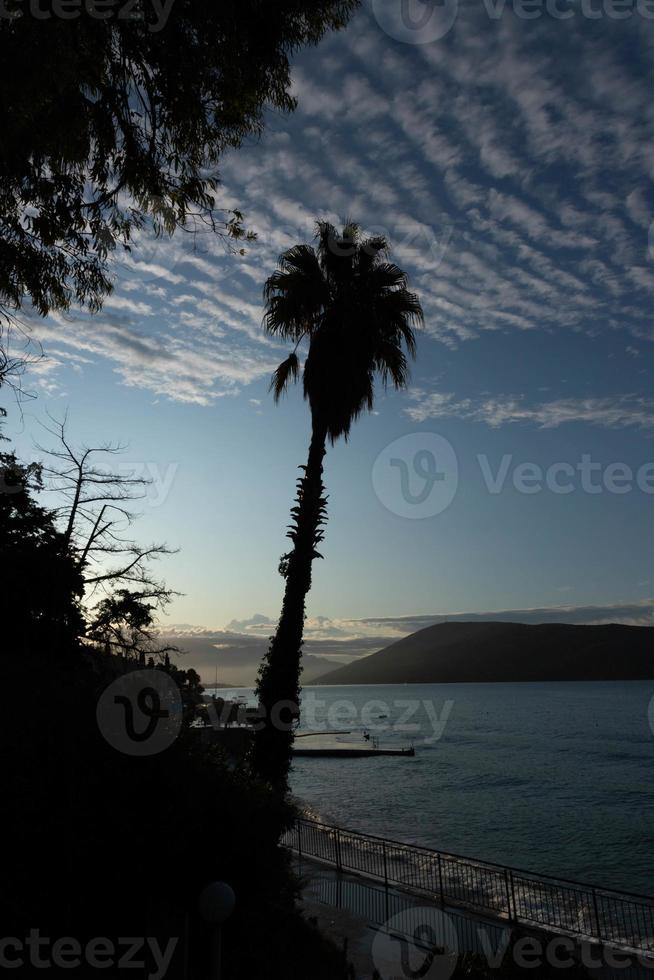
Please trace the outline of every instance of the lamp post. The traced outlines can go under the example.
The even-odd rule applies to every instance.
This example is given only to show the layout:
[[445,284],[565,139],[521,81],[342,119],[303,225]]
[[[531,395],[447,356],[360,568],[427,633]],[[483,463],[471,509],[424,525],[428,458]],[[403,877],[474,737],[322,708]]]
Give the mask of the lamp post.
[[199,897],[198,907],[200,915],[205,922],[213,927],[211,941],[211,965],[210,980],[221,980],[221,953],[222,925],[232,913],[236,899],[233,889],[226,882],[212,882],[204,888]]

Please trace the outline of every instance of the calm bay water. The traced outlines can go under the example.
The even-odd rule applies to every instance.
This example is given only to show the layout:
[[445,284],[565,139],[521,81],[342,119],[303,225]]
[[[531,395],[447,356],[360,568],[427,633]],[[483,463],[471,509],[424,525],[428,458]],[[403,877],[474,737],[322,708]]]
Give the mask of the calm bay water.
[[[362,729],[378,730],[381,745],[398,746],[414,742],[417,756],[370,759],[296,759],[292,776],[292,792],[319,818],[348,828],[544,873],[557,874],[606,886],[654,895],[654,738],[648,720],[648,705],[654,693],[654,681],[320,687],[305,687],[304,729],[345,728],[354,734],[340,737],[345,741],[360,740]],[[396,727],[404,715],[406,724],[420,726],[416,732],[397,732]],[[410,703],[419,707],[407,720]]]

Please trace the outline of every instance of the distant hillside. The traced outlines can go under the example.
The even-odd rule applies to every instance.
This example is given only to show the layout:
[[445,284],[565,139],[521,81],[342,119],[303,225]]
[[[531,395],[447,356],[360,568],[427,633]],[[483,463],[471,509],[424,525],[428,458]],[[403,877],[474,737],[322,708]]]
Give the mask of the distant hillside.
[[313,682],[319,684],[425,683],[605,679],[654,679],[654,628],[612,624],[596,626],[557,624],[530,625],[498,622],[449,622],[428,627],[395,642],[378,652],[323,675]]

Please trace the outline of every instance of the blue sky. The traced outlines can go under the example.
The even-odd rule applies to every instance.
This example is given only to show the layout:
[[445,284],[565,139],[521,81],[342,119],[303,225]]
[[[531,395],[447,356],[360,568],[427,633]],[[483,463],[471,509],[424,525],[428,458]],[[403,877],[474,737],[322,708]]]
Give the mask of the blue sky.
[[[46,410],[58,415],[69,409],[71,436],[79,442],[129,442],[124,461],[156,477],[140,527],[143,538],[164,539],[181,550],[161,567],[171,585],[183,592],[167,621],[215,631],[234,620],[233,629],[269,632],[268,622],[247,624],[254,612],[275,620],[283,581],[275,574],[297,471],[306,451],[309,415],[297,392],[275,408],[266,392],[270,376],[285,350],[261,333],[261,286],[283,248],[311,238],[314,218],[356,218],[368,232],[387,234],[424,305],[426,319],[409,392],[380,397],[375,414],[359,421],[348,445],[337,445],[326,459],[331,518],[309,605],[313,636],[366,634],[361,619],[566,606],[560,618],[649,620],[654,597],[652,488],[641,468],[654,460],[654,396],[651,389],[654,278],[653,83],[654,25],[643,6],[560,1],[530,20],[508,3],[442,4],[435,13],[453,26],[440,38],[428,16],[420,28],[397,22],[399,6],[376,0],[365,5],[347,30],[294,58],[295,115],[268,117],[266,133],[223,161],[224,205],[240,207],[259,238],[243,258],[226,254],[218,240],[179,235],[170,242],[143,237],[131,256],[115,256],[115,292],[95,318],[76,314],[30,323],[47,356],[28,373],[25,385],[39,397],[10,410],[9,433],[24,456],[32,454]],[[446,510],[420,519],[399,515],[388,495],[400,469],[389,469],[381,500],[371,481],[374,461],[394,439],[433,432],[449,441],[458,462],[456,493]],[[557,462],[573,469],[571,492],[551,490],[546,471]],[[526,494],[515,465],[538,464],[543,489]],[[597,464],[600,492],[587,493],[578,468],[584,455]],[[491,494],[483,474],[495,473],[508,456],[506,484]],[[631,490],[618,493],[615,467],[620,462],[632,468]],[[410,15],[429,14],[431,7],[411,0]],[[574,611],[589,606],[608,606],[606,614]],[[421,479],[406,460],[416,491]]]

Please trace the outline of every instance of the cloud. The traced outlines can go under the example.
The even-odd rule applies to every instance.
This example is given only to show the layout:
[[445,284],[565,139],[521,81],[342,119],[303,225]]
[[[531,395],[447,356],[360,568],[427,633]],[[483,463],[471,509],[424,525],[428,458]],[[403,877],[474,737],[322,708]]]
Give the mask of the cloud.
[[[267,374],[274,347],[261,331],[261,289],[281,250],[311,238],[316,217],[338,221],[352,214],[366,227],[387,233],[425,306],[427,338],[454,350],[489,333],[576,331],[593,339],[622,331],[625,346],[635,338],[644,345],[654,339],[650,313],[654,294],[654,262],[648,250],[648,231],[654,212],[654,172],[651,161],[654,126],[647,69],[654,59],[654,47],[645,31],[631,35],[638,21],[617,25],[610,18],[591,22],[578,15],[564,25],[547,15],[526,24],[509,10],[490,18],[483,4],[461,4],[456,24],[445,40],[430,45],[399,45],[386,36],[366,6],[344,32],[327,36],[321,46],[294,57],[293,90],[300,102],[296,114],[271,118],[262,138],[222,157],[219,206],[240,208],[259,237],[243,257],[227,254],[222,242],[212,235],[151,238],[144,232],[136,236],[132,253],[115,256],[116,288],[94,330],[78,328],[77,343],[70,328],[53,321],[41,337],[111,362],[123,383],[205,405]],[[139,362],[134,344],[156,336],[150,365]],[[420,245],[406,243],[404,227],[421,227]],[[125,332],[125,351],[111,332],[119,316]],[[51,369],[52,379],[67,371],[64,361]]]
[[[336,619],[321,616],[307,618],[305,622],[304,631],[305,640],[310,643],[321,643],[328,641],[349,642],[363,640],[377,641],[379,634],[373,634],[371,630],[364,628],[359,620]],[[243,634],[247,636],[267,639],[276,628],[277,620],[261,614],[255,614],[246,620],[232,620],[225,627],[226,631]]]
[[127,297],[116,294],[112,294],[106,298],[103,305],[105,310],[115,309],[143,316],[150,316],[154,312],[152,307],[149,303],[135,301]]
[[[324,656],[337,655],[354,657],[384,646],[419,629],[442,622],[459,621],[508,621],[530,623],[553,622],[596,624],[615,622],[631,625],[654,625],[654,598],[594,605],[574,604],[472,612],[441,612],[430,614],[342,619],[333,619],[319,616],[307,621],[304,633],[310,652]],[[201,635],[216,638],[223,642],[226,636],[234,637],[240,634],[240,642],[252,644],[267,638],[277,625],[275,619],[258,614],[246,620],[233,620],[224,631],[204,630],[187,626],[174,627],[166,632],[176,635]]]
[[[214,684],[217,672],[219,683],[241,687],[254,687],[258,670],[268,648],[268,638],[273,628],[267,617],[256,615],[249,620],[241,621],[247,631],[243,633],[232,629],[214,630],[184,624],[167,627],[161,631],[161,638],[182,650],[180,665],[186,668],[193,667],[198,670],[205,686]],[[339,665],[350,662],[384,647],[393,631],[378,630],[375,636],[363,624],[359,629],[361,636],[352,636],[346,640],[330,638],[312,639],[313,630],[309,624],[303,649],[303,680],[305,684]]]
[[[168,333],[164,328],[147,333],[126,316],[104,312],[95,316],[64,317],[56,314],[43,321],[32,321],[32,337],[43,344],[46,360],[38,371],[41,381],[46,371],[49,384],[72,364],[87,364],[103,359],[110,363],[122,384],[141,388],[177,401],[207,405],[217,398],[238,392],[240,386],[269,375],[277,365],[277,358],[258,347],[234,346],[220,335],[214,335],[205,320],[201,324],[206,328],[202,334],[197,329],[198,324],[189,328],[191,333]],[[53,355],[54,346],[62,353]]]
[[[613,623],[654,627],[654,598],[630,602],[619,602],[601,605],[565,605],[470,613],[458,612],[340,620],[317,617],[306,624],[303,661],[303,682],[308,683],[337,666],[374,653],[395,641],[418,630],[444,622],[475,622],[564,623],[594,625]],[[185,651],[180,666],[199,669],[204,685],[213,685],[217,670],[219,682],[234,686],[254,686],[258,667],[268,647],[268,636],[274,627],[273,619],[264,615],[256,614],[246,620],[234,620],[229,625],[237,629],[214,630],[185,624],[167,627],[162,636]]]
[[594,239],[586,235],[555,229],[542,213],[524,201],[491,189],[488,198],[488,205],[491,215],[501,221],[507,220],[520,229],[529,237],[552,247],[567,248],[582,248],[586,249],[596,244]]
[[269,635],[271,628],[274,628],[275,624],[274,620],[261,614],[255,614],[247,620],[238,620],[234,619],[225,626],[225,630],[233,632],[246,632],[251,631],[260,636],[265,635]]
[[508,610],[470,613],[457,613],[396,617],[370,618],[360,621],[370,627],[382,630],[391,629],[405,635],[441,622],[482,622],[486,621],[513,622],[532,624],[547,623],[564,623],[586,625],[599,625],[611,623],[640,626],[654,626],[654,598],[629,602],[619,602],[601,605],[569,605],[512,609]]
[[562,398],[533,405],[527,404],[524,396],[506,396],[457,400],[452,393],[436,392],[429,393],[414,387],[407,396],[414,403],[403,410],[414,422],[423,422],[428,419],[452,417],[471,421],[482,422],[493,428],[498,428],[502,425],[521,422],[534,424],[542,428],[556,428],[566,423],[583,423],[613,429],[633,427],[644,429],[654,429],[654,399],[627,395],[621,397],[575,398]]
[[651,209],[646,197],[645,192],[643,187],[639,187],[630,192],[626,198],[625,204],[627,212],[633,222],[643,228],[649,229],[652,223],[653,218]]

